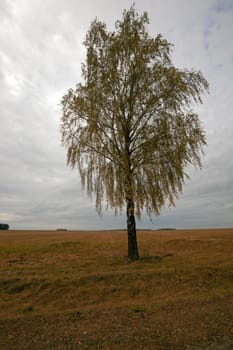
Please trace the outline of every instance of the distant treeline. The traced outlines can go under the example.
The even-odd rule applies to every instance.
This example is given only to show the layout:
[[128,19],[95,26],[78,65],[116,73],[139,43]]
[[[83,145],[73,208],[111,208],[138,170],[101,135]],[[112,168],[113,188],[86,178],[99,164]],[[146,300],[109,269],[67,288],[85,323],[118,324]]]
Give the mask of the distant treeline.
[[157,230],[159,231],[163,231],[164,229],[164,231],[169,230],[176,230],[176,228],[161,228]]
[[9,225],[8,224],[0,223],[0,230],[8,230],[9,229]]

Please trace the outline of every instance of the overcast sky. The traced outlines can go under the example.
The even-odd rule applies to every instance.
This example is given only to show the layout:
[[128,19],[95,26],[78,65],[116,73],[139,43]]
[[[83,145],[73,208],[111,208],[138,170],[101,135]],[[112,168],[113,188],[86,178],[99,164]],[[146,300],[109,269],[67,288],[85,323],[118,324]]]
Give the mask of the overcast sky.
[[[65,150],[61,145],[59,129],[61,115],[60,100],[67,90],[80,81],[81,63],[85,61],[85,51],[82,44],[91,21],[96,17],[107,23],[108,28],[113,30],[115,21],[121,18],[123,9],[131,7],[132,1],[124,0],[0,0],[0,222],[8,223],[12,229],[36,228],[53,229],[62,227],[70,229],[104,229],[126,227],[125,214],[115,217],[113,212],[104,210],[102,218],[98,217],[93,203],[81,188],[78,172],[67,167]],[[205,156],[202,170],[188,169],[191,180],[187,182],[175,208],[164,208],[160,216],[149,219],[145,214],[137,227],[151,228],[170,227],[184,228],[191,227],[233,227],[233,38],[233,0],[137,0],[135,6],[139,13],[147,11],[150,19],[149,32],[154,36],[160,33],[170,42],[174,44],[173,61],[177,67],[200,69],[210,84],[210,94],[204,97],[204,104],[195,107],[206,131],[208,145],[205,149]]]

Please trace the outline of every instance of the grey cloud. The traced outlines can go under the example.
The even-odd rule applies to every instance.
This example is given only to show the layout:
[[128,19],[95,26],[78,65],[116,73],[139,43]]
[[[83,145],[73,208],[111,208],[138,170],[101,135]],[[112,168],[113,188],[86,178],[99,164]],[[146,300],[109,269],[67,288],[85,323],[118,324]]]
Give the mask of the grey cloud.
[[[85,52],[82,43],[91,21],[96,17],[105,22],[111,30],[116,20],[121,16],[123,9],[132,5],[131,1],[88,0],[84,3],[80,1],[50,0],[44,2],[24,0],[14,1],[1,0],[0,5],[0,107],[0,221],[6,220],[13,228],[55,228],[59,225],[69,228],[112,228],[125,226],[125,214],[115,217],[113,211],[103,212],[103,217],[99,218],[95,211],[94,204],[81,189],[77,170],[71,170],[66,166],[65,149],[61,147],[59,128],[61,112],[59,105],[61,96],[81,79],[81,64],[85,59]],[[232,116],[233,47],[228,43],[233,34],[232,20],[233,16],[231,1],[225,0],[198,0],[193,2],[166,0],[160,1],[138,0],[136,6],[139,12],[148,11],[150,19],[149,31],[154,35],[160,32],[175,45],[173,53],[174,63],[180,67],[200,69],[210,83],[211,95],[204,97],[204,104],[194,108],[199,114],[206,130],[208,145],[203,163],[203,170],[186,169],[192,178],[184,187],[183,194],[176,203],[176,207],[163,210],[160,217],[147,218],[145,214],[137,226],[151,228],[165,226],[187,227],[204,226],[233,226],[232,213],[232,181],[233,163],[231,154],[233,137]]]

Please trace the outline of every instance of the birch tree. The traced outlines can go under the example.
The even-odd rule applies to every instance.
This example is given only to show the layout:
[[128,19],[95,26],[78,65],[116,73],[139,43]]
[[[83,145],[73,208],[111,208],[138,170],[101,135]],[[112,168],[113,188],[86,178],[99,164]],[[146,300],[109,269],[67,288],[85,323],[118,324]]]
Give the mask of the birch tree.
[[208,90],[208,83],[200,71],[179,69],[174,66],[171,59],[172,45],[160,34],[154,37],[150,36],[147,30],[149,21],[147,12],[139,15],[133,5],[129,10],[125,10],[121,20],[115,22],[115,31],[108,31],[105,23],[95,19],[91,24],[84,42],[86,49],[86,60],[82,67],[82,81],[73,89],[69,89],[62,99],[62,121],[61,125],[62,141],[67,150],[67,161],[70,166],[79,170],[82,186],[86,188],[88,195],[94,197],[97,211],[101,214],[103,201],[117,213],[125,208],[127,213],[128,259],[135,260],[139,258],[136,234],[135,216],[140,219],[142,213],[159,214],[164,204],[174,205],[176,199],[181,192],[186,177],[185,168],[191,164],[200,169],[203,152],[203,147],[206,143],[205,134],[198,116],[192,109],[195,103],[202,103],[202,94]]

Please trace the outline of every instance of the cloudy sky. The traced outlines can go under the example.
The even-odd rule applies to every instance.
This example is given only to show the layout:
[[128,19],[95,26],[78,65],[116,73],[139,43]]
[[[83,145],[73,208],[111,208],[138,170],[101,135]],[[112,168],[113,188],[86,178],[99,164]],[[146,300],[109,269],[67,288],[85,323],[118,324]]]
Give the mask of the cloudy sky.
[[[115,217],[112,211],[104,211],[102,218],[98,217],[93,203],[81,189],[78,172],[67,167],[65,150],[61,145],[59,132],[61,112],[59,104],[62,96],[71,87],[80,81],[81,63],[85,61],[85,51],[82,44],[91,21],[96,17],[107,23],[108,28],[112,30],[116,20],[121,18],[123,9],[131,7],[132,1],[124,0],[0,0],[0,222],[9,223],[12,229],[54,229],[61,226],[70,229],[102,229],[125,227],[125,214]],[[147,228],[172,227],[182,228],[193,227],[233,227],[233,43],[233,0],[136,0],[136,7],[139,13],[147,10],[150,20],[149,33],[154,36],[160,33],[170,42],[174,44],[173,61],[177,67],[200,69],[210,84],[210,94],[204,97],[203,105],[195,107],[206,130],[208,144],[202,170],[188,169],[191,180],[187,182],[175,208],[164,208],[159,217],[148,218],[144,216],[137,226]]]

